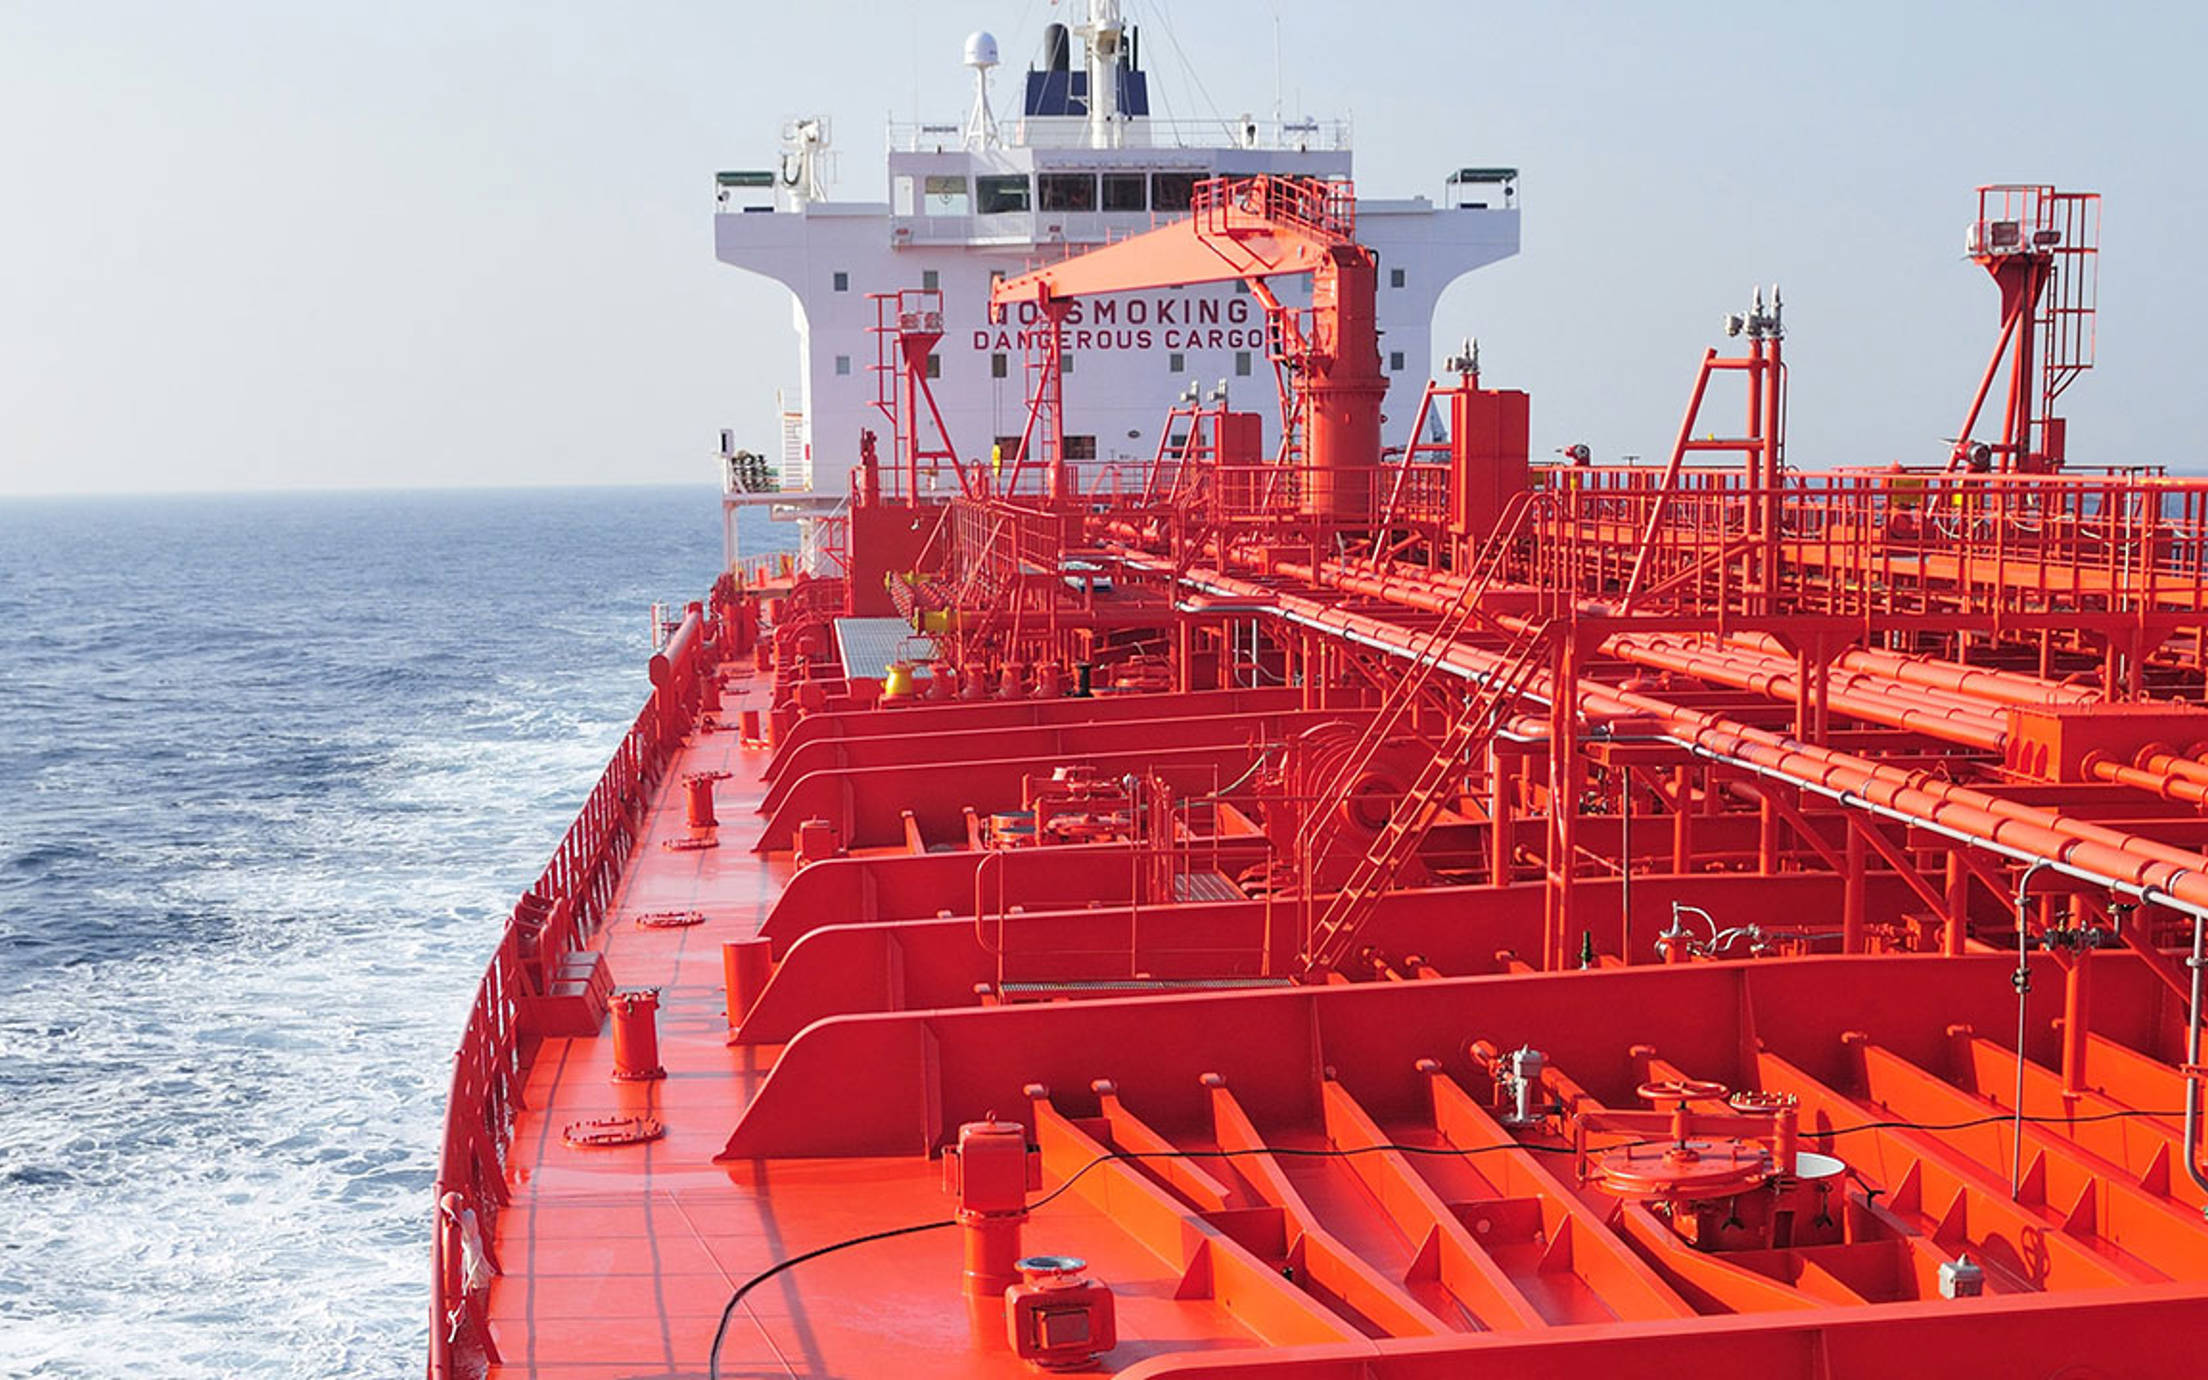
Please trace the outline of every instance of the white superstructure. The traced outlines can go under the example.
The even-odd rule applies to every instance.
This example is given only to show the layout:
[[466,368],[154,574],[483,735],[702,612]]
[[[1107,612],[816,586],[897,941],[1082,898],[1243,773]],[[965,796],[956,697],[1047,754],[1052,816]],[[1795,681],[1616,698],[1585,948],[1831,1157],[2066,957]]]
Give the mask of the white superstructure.
[[[773,458],[784,495],[831,503],[846,493],[864,428],[889,436],[878,410],[876,294],[909,289],[940,290],[946,326],[931,365],[931,388],[960,455],[983,462],[999,444],[1010,455],[1026,418],[1032,320],[988,321],[990,280],[1184,216],[1194,182],[1218,175],[1272,174],[1346,180],[1352,168],[1347,126],[1310,120],[1154,120],[1135,39],[1112,0],[1093,0],[1085,24],[1047,27],[1042,60],[1025,74],[1018,114],[994,110],[988,85],[997,45],[985,32],[967,39],[966,64],[975,70],[976,99],[964,120],[890,126],[887,202],[839,202],[824,195],[825,120],[789,121],[776,169],[719,174],[715,248],[720,261],[774,278],[791,289],[800,349],[798,403],[786,413],[782,454]],[[1267,447],[1277,444],[1276,388],[1256,299],[1232,284],[1105,296],[1076,303],[1064,339],[1067,457],[1078,469],[1153,456],[1162,417],[1192,384],[1208,393],[1223,381],[1238,405],[1267,415]],[[1440,293],[1460,275],[1518,252],[1517,171],[1505,167],[1450,171],[1441,199],[1358,200],[1357,236],[1380,255],[1379,316],[1392,426],[1407,426],[1431,369],[1432,318]],[[1289,306],[1308,300],[1308,282],[1287,278],[1271,285]]]

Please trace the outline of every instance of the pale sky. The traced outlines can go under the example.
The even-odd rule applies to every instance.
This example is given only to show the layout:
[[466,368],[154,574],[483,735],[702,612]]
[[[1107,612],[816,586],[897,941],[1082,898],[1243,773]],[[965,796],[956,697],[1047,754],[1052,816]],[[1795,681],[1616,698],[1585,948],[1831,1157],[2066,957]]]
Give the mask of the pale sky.
[[[718,428],[771,451],[775,388],[797,379],[786,294],[713,260],[712,173],[769,164],[784,117],[828,113],[841,151],[836,196],[882,200],[885,117],[957,118],[969,99],[962,38],[985,26],[1001,40],[1000,109],[1058,7],[1045,0],[705,3],[556,0],[0,0],[0,493],[710,480]],[[1537,448],[1586,441],[1603,460],[1667,447],[1701,351],[1756,281],[1784,284],[1793,370],[1791,457],[1800,465],[1940,459],[1995,339],[1995,289],[1960,253],[1976,183],[2023,180],[2105,192],[2099,366],[2069,394],[2072,458],[2207,468],[2208,403],[2191,328],[2208,317],[2207,100],[2199,84],[2208,10],[2191,4],[1782,4],[1132,3],[1153,85],[1177,115],[1271,113],[1278,83],[1290,112],[1354,118],[1359,186],[1370,196],[1438,195],[1451,167],[1522,167],[1523,254],[1459,282],[1441,301],[1436,337],[1480,336],[1487,383],[1531,391]]]

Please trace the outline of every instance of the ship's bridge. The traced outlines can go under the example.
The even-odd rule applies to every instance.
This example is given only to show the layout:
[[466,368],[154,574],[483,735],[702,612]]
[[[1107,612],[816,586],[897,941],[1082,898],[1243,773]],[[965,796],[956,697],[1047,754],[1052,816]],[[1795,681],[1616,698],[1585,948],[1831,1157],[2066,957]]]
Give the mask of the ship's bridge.
[[[1018,112],[993,113],[988,75],[998,58],[992,36],[970,35],[965,60],[975,74],[975,102],[965,118],[888,126],[886,200],[846,200],[830,195],[835,156],[829,121],[809,116],[785,124],[780,159],[768,168],[718,174],[715,251],[722,262],[773,278],[791,289],[799,354],[794,400],[785,392],[771,495],[730,490],[736,502],[840,501],[866,430],[886,427],[888,361],[875,295],[913,289],[941,294],[944,330],[925,373],[946,432],[961,453],[977,461],[1019,452],[1038,337],[1032,315],[995,320],[986,307],[992,281],[1075,251],[1144,232],[1188,214],[1195,186],[1208,178],[1265,176],[1347,182],[1353,169],[1348,121],[1237,115],[1200,119],[1156,119],[1133,33],[1116,30],[1108,12],[1086,28],[1048,32],[1038,67],[1025,73]],[[1065,439],[1069,459],[1106,466],[1135,463],[1156,451],[1167,409],[1193,389],[1258,399],[1276,388],[1262,324],[1245,285],[1219,282],[1087,304],[1067,323],[1061,363],[1068,402],[1084,425]],[[1395,388],[1397,425],[1409,421],[1418,390],[1430,375],[1434,312],[1442,291],[1463,274],[1517,253],[1520,238],[1516,169],[1458,166],[1438,194],[1358,202],[1358,236],[1382,261],[1378,316],[1383,370]],[[1270,288],[1291,309],[1306,303],[1309,285],[1286,274]],[[1267,417],[1264,448],[1279,444],[1278,422]]]
[[[975,150],[950,142],[938,148],[919,141],[915,138],[894,139],[889,158],[892,240],[896,245],[1092,244],[1120,238],[1188,213],[1195,184],[1210,177],[1269,174],[1346,180],[1352,168],[1348,147],[1311,149],[1267,143],[1205,145],[1143,141],[1101,150],[1054,137],[1043,143],[1006,142]],[[1216,142],[1221,132],[1215,123],[1209,133]]]

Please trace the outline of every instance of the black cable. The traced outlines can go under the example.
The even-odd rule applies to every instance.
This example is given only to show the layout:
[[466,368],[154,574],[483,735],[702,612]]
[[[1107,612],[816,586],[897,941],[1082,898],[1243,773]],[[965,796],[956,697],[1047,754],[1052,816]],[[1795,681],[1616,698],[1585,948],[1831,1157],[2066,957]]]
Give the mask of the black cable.
[[955,1225],[955,1219],[942,1219],[867,1234],[826,1245],[782,1260],[747,1280],[734,1291],[723,1308],[709,1351],[708,1380],[719,1380],[718,1362],[728,1328],[736,1310],[748,1293],[775,1276],[810,1260],[855,1246]]
[[[1463,1158],[1509,1150],[1576,1157],[1577,1148],[1512,1141],[1472,1148],[1385,1143],[1343,1148],[1262,1146],[1244,1149],[1137,1151],[1112,1150],[1089,1160],[1058,1186],[1026,1206],[1025,1211],[1036,1212],[1072,1189],[1091,1171],[1107,1163],[1162,1159],[1229,1159],[1258,1156],[1344,1159],[1379,1152]],[[824,1245],[777,1262],[737,1286],[723,1307],[708,1354],[708,1380],[720,1380],[719,1359],[732,1318],[745,1297],[761,1284],[803,1263],[856,1246],[956,1225],[956,1218],[945,1218],[861,1235]],[[1994,1124],[2012,1124],[2016,1119],[2012,1113],[1999,1113],[1958,1122],[1878,1121],[1825,1129],[1801,1128],[1802,1139],[1830,1138],[1870,1130],[1954,1131]],[[2171,1118],[2183,1116],[2181,1111],[2127,1109],[2082,1116],[2044,1115],[2021,1118],[2028,1124],[2080,1124],[2141,1117]],[[1616,1143],[1600,1147],[1606,1151],[1672,1144],[1669,1137]],[[1876,1195],[1865,1183],[1866,1196]]]
[[[1404,1153],[1463,1157],[1512,1149],[1567,1155],[1575,1153],[1571,1148],[1505,1142],[1501,1144],[1468,1148],[1381,1144],[1340,1149],[1305,1147],[1260,1147],[1236,1150],[1182,1150],[1139,1152],[1111,1151],[1091,1159],[1055,1188],[1025,1207],[1026,1212],[1037,1211],[1075,1187],[1089,1172],[1106,1163],[1156,1159],[1235,1158],[1258,1155],[1342,1158],[1388,1150]],[[936,1220],[870,1233],[831,1243],[775,1263],[738,1286],[724,1305],[708,1355],[708,1380],[720,1380],[719,1356],[736,1309],[750,1292],[770,1279],[802,1263],[852,1247],[956,1225],[956,1218]]]
[[2020,1119],[2027,1124],[2083,1124],[2142,1117],[2177,1119],[2183,1117],[2184,1112],[2147,1109],[2127,1109],[2087,1115],[2042,1115],[2018,1117],[2012,1112],[2002,1112],[1956,1122],[1942,1123],[1900,1120],[1868,1122],[1837,1128],[1800,1128],[1802,1139],[1839,1136],[1861,1131],[1889,1129],[1938,1132],[1971,1129],[1994,1124],[2011,1125]]

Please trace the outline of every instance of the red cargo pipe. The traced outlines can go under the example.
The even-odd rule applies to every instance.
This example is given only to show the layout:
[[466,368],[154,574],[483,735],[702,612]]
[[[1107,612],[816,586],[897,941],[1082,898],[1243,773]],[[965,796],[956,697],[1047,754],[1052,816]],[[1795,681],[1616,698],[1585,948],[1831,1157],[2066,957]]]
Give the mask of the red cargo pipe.
[[[1997,751],[2005,744],[2006,720],[1967,703],[1878,686],[1844,675],[1829,679],[1827,701],[1832,709],[1848,716],[1920,732],[1966,746]],[[1604,643],[1604,652],[1653,669],[1673,670],[1792,702],[1797,696],[1792,666],[1770,665],[1774,660],[1752,652],[1727,654],[1720,652],[1679,653],[1657,648],[1651,641],[1622,634]],[[1453,582],[1394,575],[1379,578],[1330,562],[1318,569],[1281,562],[1275,568],[1284,575],[1437,613],[1453,612],[1462,588]],[[1501,621],[1515,625],[1525,620],[1505,616]]]
[[[1705,638],[1622,634],[1607,641],[1604,649],[1631,661],[1630,649],[1648,648],[1715,658],[1719,665],[1735,668],[1733,674],[1783,678],[1788,697],[1798,692],[1793,679],[1800,667],[1794,655]],[[1902,704],[1933,707],[1960,717],[1974,718],[1990,724],[2006,725],[2007,708],[1960,692],[1900,681],[1874,672],[1850,669],[1844,656],[1833,659],[1827,673],[1829,688],[1848,687],[1854,693],[1885,697]]]
[[[1945,701],[1931,694],[1911,695],[1906,687],[1882,686],[1849,672],[1827,672],[1827,704],[1847,716],[1914,731],[1962,745],[1998,751],[2006,741],[2006,720],[1963,704]],[[1674,671],[1789,702],[1797,700],[1800,690],[1796,667],[1756,653],[1729,653],[1715,649],[1698,650],[1627,635],[1606,640],[1602,650],[1630,663],[1652,669]]]
[[[1976,827],[1961,830],[1978,841],[2052,856],[2085,869],[2077,850],[2108,865],[2091,869],[2134,886],[2166,891],[2192,904],[2208,904],[2208,858],[2145,839],[1842,753],[1814,747],[1675,706],[1653,697],[1582,684],[1580,709],[1608,716],[1655,713],[1673,725],[1669,735],[1709,751],[1721,743],[1718,753],[1836,793],[1855,794],[1901,813],[1917,813],[1856,786],[1901,792],[1893,798],[1956,813]],[[1226,598],[1267,599],[1311,625],[1342,633],[1358,643],[1401,654],[1415,653],[1423,633],[1226,576],[1210,580]],[[1447,608],[1421,600],[1405,585],[1426,581],[1374,580],[1331,563],[1321,572],[1276,565],[1279,572],[1416,607]],[[1502,657],[1459,645],[1444,655],[1442,662],[1460,674],[1484,677],[1502,668]],[[1538,673],[1528,685],[1531,697],[1548,698],[1547,673]],[[1840,781],[1836,786],[1817,770],[1801,772],[1805,763]],[[2027,847],[2021,840],[2037,838],[2040,846]]]
[[2199,805],[2208,804],[2208,783],[2171,771],[2163,764],[2173,760],[2161,755],[2144,755],[2139,766],[2126,766],[2110,759],[2095,756],[2087,759],[2086,768],[2097,779],[2142,790],[2164,798]]
[[[1707,753],[1842,798],[1852,797],[1886,812],[2000,850],[2045,858],[2136,891],[2160,892],[2187,907],[2208,909],[2208,857],[2045,810],[2021,805],[1918,773],[1798,742],[1643,695],[1582,683],[1577,696],[1581,712],[1608,717],[1651,714],[1668,725],[1664,735]],[[1288,617],[1364,645],[1401,655],[1415,655],[1423,639],[1421,632],[1224,575],[1190,576],[1186,581],[1228,598],[1269,599]],[[1458,644],[1443,655],[1442,664],[1459,674],[1482,679],[1503,670],[1503,656]],[[1537,673],[1527,682],[1529,698],[1553,699],[1546,673]]]
[[1841,655],[1836,662],[1849,670],[1890,677],[1898,681],[1956,693],[1974,699],[2006,705],[2087,704],[2102,699],[2097,689],[2068,685],[2036,677],[1875,649],[1855,649]]
[[2140,752],[2135,764],[2140,768],[2208,787],[2208,765],[2191,756],[2177,755],[2158,745],[2151,745]]

